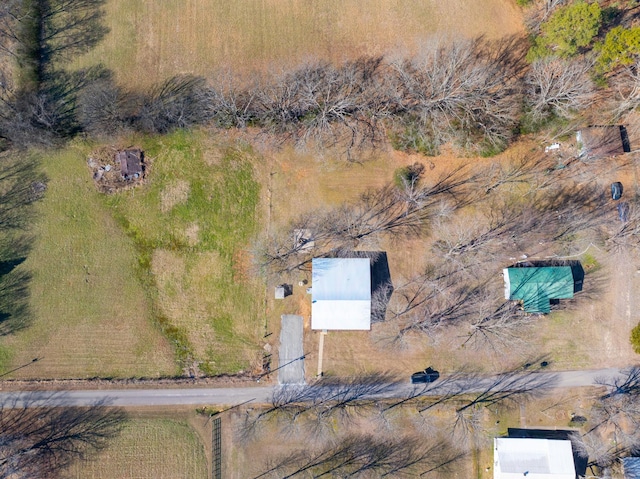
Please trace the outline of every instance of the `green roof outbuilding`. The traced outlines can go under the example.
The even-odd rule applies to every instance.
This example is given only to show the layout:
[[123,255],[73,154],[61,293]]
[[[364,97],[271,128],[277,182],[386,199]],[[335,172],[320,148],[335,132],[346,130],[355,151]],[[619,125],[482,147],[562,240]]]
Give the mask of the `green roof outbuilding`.
[[573,298],[574,292],[581,291],[584,272],[578,263],[578,267],[566,266],[517,266],[503,269],[505,288],[505,299],[512,300],[522,300],[525,312],[534,313],[550,313],[550,300],[568,299]]

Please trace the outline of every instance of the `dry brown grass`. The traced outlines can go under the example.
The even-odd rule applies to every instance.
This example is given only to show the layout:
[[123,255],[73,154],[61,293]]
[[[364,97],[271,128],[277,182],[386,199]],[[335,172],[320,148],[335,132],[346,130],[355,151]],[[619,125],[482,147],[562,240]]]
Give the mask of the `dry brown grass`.
[[[225,471],[230,478],[242,479],[255,476],[268,468],[268,461],[286,454],[303,446],[309,447],[330,440],[337,441],[348,433],[372,434],[378,437],[397,437],[402,434],[415,434],[429,441],[440,435],[445,438],[450,437],[455,419],[455,410],[461,403],[452,402],[417,413],[423,408],[430,404],[431,400],[419,400],[388,411],[382,416],[377,408],[363,410],[348,421],[336,421],[321,435],[310,435],[301,424],[294,432],[286,428],[287,419],[283,416],[279,423],[275,420],[268,422],[248,442],[240,442],[237,434],[246,415],[245,411],[236,411],[225,416],[223,422],[223,454]],[[493,478],[493,437],[506,436],[509,428],[572,429],[570,424],[572,415],[589,417],[595,395],[593,390],[579,389],[558,391],[515,406],[495,405],[488,407],[479,406],[480,427],[473,441],[469,436],[459,435],[453,443],[468,453],[450,470],[439,475],[436,471],[433,477],[466,479],[472,477],[487,479]]]
[[136,418],[127,422],[121,434],[110,443],[108,447],[92,460],[77,462],[64,476],[69,479],[111,479],[115,478],[126,479],[204,479],[208,477],[207,457],[203,445],[196,431],[185,421],[163,418]]
[[160,205],[160,209],[162,213],[167,213],[177,205],[186,203],[188,199],[190,188],[190,184],[184,180],[177,180],[170,184],[161,192]]
[[[425,165],[424,182],[434,181],[459,166],[468,164],[481,170],[485,165],[508,158],[507,154],[494,159],[476,158],[459,158],[449,152],[433,158],[393,151],[379,151],[363,163],[348,163],[341,159],[327,155],[323,158],[291,149],[285,149],[268,156],[269,160],[262,168],[271,172],[262,175],[271,183],[271,227],[274,231],[283,227],[300,214],[334,206],[345,201],[353,201],[367,189],[380,187],[391,182],[396,168],[420,162]],[[441,335],[436,343],[423,335],[409,338],[401,344],[392,345],[393,326],[374,325],[371,332],[331,332],[325,337],[323,368],[325,372],[338,375],[349,375],[366,371],[385,370],[404,378],[415,370],[432,364],[444,370],[452,370],[472,363],[477,367],[484,365],[488,371],[504,367],[504,362],[496,362],[492,352],[472,352],[474,359],[470,360],[470,352],[462,347],[466,331],[455,329]],[[288,279],[294,286],[294,295],[282,301],[274,301],[269,288],[267,307],[272,343],[279,336],[280,314],[301,314],[305,321],[305,372],[308,378],[314,378],[317,372],[319,332],[310,330],[310,296],[297,283],[304,279],[311,281],[310,273],[300,273]],[[378,248],[387,252],[392,282],[397,285],[421,272],[430,257],[432,239],[419,238],[381,241]],[[532,351],[533,347],[519,347],[520,354],[510,360],[515,364]],[[285,278],[274,278],[273,282],[283,282]]]
[[[239,442],[238,433],[246,416],[243,410],[226,415],[222,423],[223,441],[223,472],[231,479],[243,479],[256,476],[273,466],[273,462],[301,449],[309,451],[330,443],[339,444],[342,438],[351,435],[370,435],[379,440],[387,437],[396,439],[400,436],[414,436],[420,441],[431,442],[442,436],[446,440],[448,432],[447,427],[452,421],[451,408],[443,408],[433,414],[425,421],[417,412],[415,405],[404,408],[398,408],[383,418],[377,411],[367,410],[350,416],[350,420],[344,422],[335,418],[327,420],[328,427],[320,432],[312,432],[304,427],[304,419],[298,419],[299,423],[296,428],[288,429],[286,417],[280,417],[280,423],[275,417],[265,424],[247,441]],[[437,479],[467,479],[473,476],[471,461],[464,457],[442,472],[434,472],[428,476]],[[274,474],[266,477],[280,477]]]
[[[637,358],[629,342],[630,329],[640,321],[636,298],[640,292],[640,258],[634,255],[607,255],[593,247],[590,251],[605,268],[586,276],[584,293],[578,295],[574,301],[562,301],[560,310],[550,315],[536,319],[523,341],[519,343],[505,356],[505,347],[494,352],[489,348],[473,350],[463,346],[469,331],[468,327],[452,328],[438,334],[436,341],[423,335],[410,337],[400,344],[390,345],[389,339],[393,336],[393,326],[373,325],[371,332],[330,332],[324,340],[324,372],[340,375],[348,375],[364,371],[387,370],[403,377],[420,368],[433,365],[447,372],[464,366],[487,371],[499,371],[543,354],[549,354],[552,366],[557,369],[573,369],[621,366],[633,363]],[[322,159],[287,149],[271,155],[269,164],[263,167],[273,173],[271,179],[272,229],[281,228],[301,213],[334,206],[342,201],[351,201],[367,188],[380,186],[390,181],[396,168],[419,161],[426,165],[425,181],[429,181],[462,164],[468,163],[481,172],[493,164],[525,153],[533,147],[530,143],[522,143],[496,158],[457,158],[451,155],[428,158],[394,152],[380,152],[378,156],[362,164],[350,164],[328,157]],[[294,286],[294,295],[280,302],[272,300],[269,289],[268,302],[269,331],[274,333],[270,338],[276,352],[281,314],[301,314],[305,320],[306,378],[314,378],[317,370],[319,332],[310,330],[310,298],[298,284],[302,279],[311,280],[310,273],[300,273],[288,279]],[[420,272],[427,262],[438,261],[431,248],[432,238],[381,242],[380,249],[387,252],[392,281],[396,285]],[[630,195],[637,190],[637,167],[622,158],[605,164],[588,166],[590,176],[598,168],[598,181],[605,193],[611,181],[622,180]],[[497,288],[501,287],[500,269],[512,258],[525,254],[548,254],[537,243],[522,251],[504,251],[504,264],[495,265]],[[461,224],[475,219],[466,217]]]
[[407,0],[271,0],[260,2],[253,0],[162,0],[110,0],[107,5],[107,24],[112,31],[100,45],[77,63],[83,65],[102,62],[115,71],[119,80],[128,86],[146,86],[178,73],[209,74],[216,71],[230,69],[242,73],[288,68],[310,58],[338,61],[357,55],[413,51],[427,38],[434,35],[486,36],[494,38],[522,31],[521,14],[512,0],[430,0],[418,2]]

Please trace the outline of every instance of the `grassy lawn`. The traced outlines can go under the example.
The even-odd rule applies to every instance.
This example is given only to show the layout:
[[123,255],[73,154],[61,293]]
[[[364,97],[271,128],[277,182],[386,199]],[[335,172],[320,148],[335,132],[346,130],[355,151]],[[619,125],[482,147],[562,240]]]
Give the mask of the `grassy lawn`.
[[133,419],[126,424],[119,437],[112,441],[110,445],[96,457],[89,460],[76,463],[64,476],[68,479],[109,479],[114,478],[147,479],[204,479],[208,477],[206,457],[203,444],[195,431],[185,422],[166,419]]
[[13,377],[105,377],[173,375],[177,372],[171,346],[150,320],[150,302],[135,274],[136,254],[133,244],[113,218],[93,184],[86,163],[88,148],[84,145],[76,145],[60,151],[42,154],[42,166],[49,180],[45,198],[36,205],[37,217],[32,232],[36,239],[32,253],[21,267],[32,272],[31,303],[34,319],[32,326],[16,335],[2,338],[0,348],[3,371],[29,362],[36,356],[44,359],[16,373]]
[[157,139],[131,138],[126,140],[144,147],[150,165],[147,181],[137,188],[110,195],[98,193],[85,162],[95,145],[78,144],[57,153],[42,155],[43,167],[50,180],[45,197],[38,205],[34,228],[35,248],[21,267],[33,273],[31,306],[34,314],[34,324],[20,333],[0,339],[0,367],[5,370],[25,364],[37,356],[43,359],[15,372],[13,377],[154,377],[201,371],[208,374],[233,373],[250,368],[258,356],[259,312],[264,287],[249,274],[250,257],[246,251],[258,226],[259,186],[253,175],[254,155],[246,148],[205,146],[205,135],[180,132]]
[[469,36],[485,34],[493,38],[520,32],[522,28],[519,11],[512,0],[450,0],[446,2],[431,0],[416,2],[412,0],[271,0],[259,2],[254,0],[162,0],[110,0],[107,4],[107,24],[112,31],[103,42],[77,64],[82,65],[102,62],[117,73],[119,81],[130,86],[144,86],[177,73],[209,74],[214,71],[230,69],[245,73],[295,65],[310,58],[340,60],[360,54],[394,53],[414,49],[430,36],[463,34]]
[[155,317],[166,335],[175,344],[178,358],[185,367],[198,363],[200,370],[208,374],[231,373],[246,369],[257,356],[258,316],[262,288],[259,281],[249,277],[246,267],[250,261],[246,250],[256,231],[258,219],[259,186],[254,178],[253,167],[254,155],[246,148],[204,146],[204,136],[194,133],[178,132],[159,139],[141,140],[151,164],[145,186],[106,197],[106,202],[137,246],[143,282],[152,293]]

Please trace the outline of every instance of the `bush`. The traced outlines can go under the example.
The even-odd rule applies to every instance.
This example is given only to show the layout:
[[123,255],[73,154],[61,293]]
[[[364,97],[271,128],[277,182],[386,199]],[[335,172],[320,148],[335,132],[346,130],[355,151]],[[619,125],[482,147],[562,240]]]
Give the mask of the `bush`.
[[402,188],[408,185],[417,184],[421,177],[425,169],[424,165],[418,162],[413,163],[415,164],[405,166],[395,170],[394,175],[394,182],[398,188]]
[[508,146],[506,142],[498,143],[491,143],[487,141],[480,143],[478,153],[481,157],[486,158],[495,156],[503,152]]
[[587,3],[582,0],[556,10],[541,27],[541,34],[536,38],[532,47],[527,56],[527,60],[531,62],[535,60],[551,54],[561,57],[569,57],[577,54],[580,48],[588,47],[599,30],[602,23],[602,12],[598,3]]
[[400,151],[421,153],[426,156],[437,156],[439,153],[439,146],[436,141],[428,136],[421,128],[412,121],[408,121],[408,123],[405,127],[390,134],[390,140],[392,147],[396,150]]
[[624,66],[633,64],[640,54],[640,27],[626,28],[619,26],[608,32],[603,42],[596,47],[599,52],[598,63],[598,68],[599,72],[604,73],[608,72],[619,66]]
[[632,329],[630,341],[632,345],[635,352],[639,354],[640,354],[640,324],[639,324],[634,328]]

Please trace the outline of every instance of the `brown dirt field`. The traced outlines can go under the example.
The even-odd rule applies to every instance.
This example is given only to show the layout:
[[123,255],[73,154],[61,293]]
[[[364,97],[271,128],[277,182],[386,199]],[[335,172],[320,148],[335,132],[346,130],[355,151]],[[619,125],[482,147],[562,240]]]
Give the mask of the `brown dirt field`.
[[418,2],[410,0],[270,0],[262,2],[251,0],[162,0],[110,0],[107,4],[106,24],[111,31],[99,46],[75,64],[79,66],[101,62],[116,72],[119,81],[131,87],[146,86],[178,73],[209,75],[213,72],[230,69],[241,74],[289,68],[311,58],[339,61],[359,55],[413,51],[430,37],[454,35],[500,37],[522,31],[521,13],[513,0],[450,0],[445,2],[434,0]]
[[[348,423],[333,421],[330,429],[322,434],[310,434],[301,427],[294,431],[287,429],[284,433],[280,428],[286,424],[286,418],[279,424],[275,421],[270,421],[258,430],[250,440],[240,441],[238,434],[247,412],[241,411],[225,414],[222,427],[223,439],[224,476],[233,479],[243,479],[256,476],[267,469],[272,461],[304,448],[309,448],[320,445],[327,440],[336,440],[350,433],[378,435],[414,434],[427,440],[433,439],[437,434],[437,427],[443,427],[451,417],[449,411],[439,411],[432,417],[429,425],[425,425],[423,420],[413,407],[395,411],[384,419],[375,413],[352,418]],[[472,476],[472,463],[464,458],[455,463],[449,470],[441,474],[435,473],[429,476],[435,479],[467,479]]]
[[[268,161],[264,166],[262,176],[270,180],[270,228],[274,231],[285,226],[298,215],[357,199],[366,189],[380,187],[392,181],[393,173],[397,168],[418,162],[425,164],[424,182],[434,181],[451,170],[464,165],[481,170],[487,165],[531,148],[531,144],[524,143],[496,158],[461,158],[446,149],[442,155],[432,158],[390,150],[378,152],[363,163],[347,163],[341,158],[333,158],[328,155],[321,159],[312,153],[301,153],[291,148],[266,154]],[[371,332],[331,332],[325,337],[323,369],[328,374],[349,375],[364,371],[383,370],[405,376],[416,368],[420,369],[435,363],[445,371],[468,364],[469,353],[461,347],[463,332],[455,330],[443,335],[437,343],[426,337],[410,338],[401,345],[390,347],[388,341],[394,325],[373,325]],[[289,278],[276,278],[269,286],[267,293],[268,332],[273,334],[267,339],[273,350],[272,364],[276,364],[277,350],[281,314],[300,314],[305,320],[305,373],[309,380],[317,375],[319,331],[310,330],[310,296],[305,292],[311,281],[311,274],[301,272]],[[387,252],[392,281],[397,285],[421,270],[428,259],[430,240],[419,239],[382,242],[378,247]],[[294,284],[294,295],[282,301],[272,300],[272,286],[283,281]],[[475,354],[485,359],[489,370],[499,369],[505,364],[490,354]],[[297,284],[305,278],[309,284],[301,287]]]

